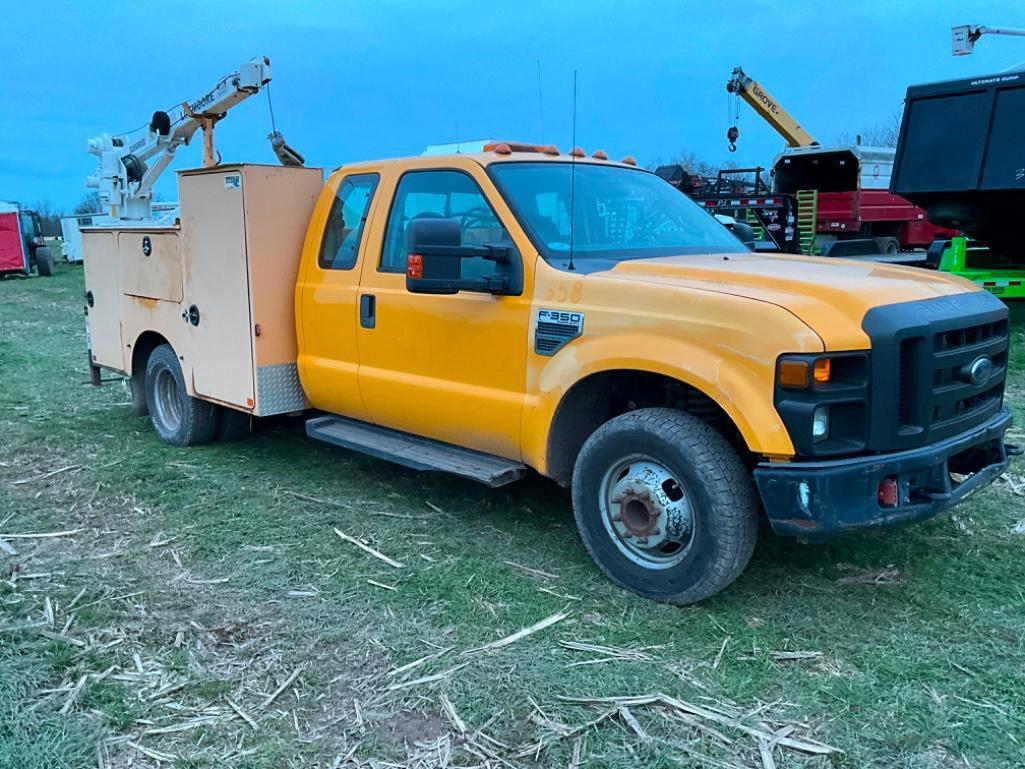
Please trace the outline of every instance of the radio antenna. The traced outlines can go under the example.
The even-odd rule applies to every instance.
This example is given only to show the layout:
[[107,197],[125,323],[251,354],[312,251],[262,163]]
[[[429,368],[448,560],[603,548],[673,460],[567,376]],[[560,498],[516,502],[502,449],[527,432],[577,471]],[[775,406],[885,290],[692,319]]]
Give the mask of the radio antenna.
[[570,202],[570,237],[568,270],[575,270],[574,259],[575,233],[575,182],[576,146],[577,102],[577,70],[573,72],[573,96],[572,129],[571,167]]
[[542,74],[541,61],[539,58],[537,61],[538,85],[539,117],[540,123],[541,143],[545,144],[544,133],[543,97],[542,80]]

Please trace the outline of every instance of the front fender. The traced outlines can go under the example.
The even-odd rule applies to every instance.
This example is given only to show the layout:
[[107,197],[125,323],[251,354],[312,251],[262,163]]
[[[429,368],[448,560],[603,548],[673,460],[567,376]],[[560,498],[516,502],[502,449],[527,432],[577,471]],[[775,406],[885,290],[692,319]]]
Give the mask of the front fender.
[[759,454],[773,456],[793,456],[794,447],[772,401],[776,358],[783,350],[767,345],[760,350],[744,351],[700,344],[678,337],[639,331],[617,333],[606,336],[586,336],[566,347],[531,372],[535,377],[524,415],[524,460],[544,474],[547,470],[547,450],[550,432],[558,406],[574,386],[595,374],[618,370],[640,371],[663,375],[692,386],[717,403],[735,424],[749,449]]

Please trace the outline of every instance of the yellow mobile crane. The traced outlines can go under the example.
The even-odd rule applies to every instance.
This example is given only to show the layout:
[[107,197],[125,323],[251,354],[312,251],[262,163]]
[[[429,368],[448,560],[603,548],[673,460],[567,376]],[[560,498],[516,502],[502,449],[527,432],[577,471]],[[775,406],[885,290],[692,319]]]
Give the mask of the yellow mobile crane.
[[[819,144],[765,89],[762,85],[744,73],[742,67],[735,67],[726,86],[728,92],[736,95],[743,99],[784,138],[790,147],[800,147],[815,146]],[[731,153],[736,150],[736,141],[739,136],[739,128],[735,124],[728,129],[727,136]]]

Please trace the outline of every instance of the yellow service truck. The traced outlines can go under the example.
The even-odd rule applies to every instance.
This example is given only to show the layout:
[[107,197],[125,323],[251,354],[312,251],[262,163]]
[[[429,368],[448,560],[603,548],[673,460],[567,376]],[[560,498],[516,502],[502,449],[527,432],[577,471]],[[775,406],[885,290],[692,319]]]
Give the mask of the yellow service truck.
[[180,218],[174,226],[91,227],[83,230],[91,364],[130,377],[135,406],[169,445],[195,445],[247,430],[254,416],[308,412],[308,436],[420,470],[447,471],[498,487],[533,470],[572,490],[573,509],[584,544],[600,568],[617,584],[658,601],[695,602],[726,588],[751,559],[762,513],[777,533],[811,540],[842,532],[926,519],[996,479],[1016,449],[1003,441],[1012,417],[1002,403],[1008,347],[1008,310],[996,298],[957,277],[881,264],[752,253],[714,219],[652,172],[596,154],[498,142],[479,153],[353,163],[331,173],[325,186],[320,170],[241,164],[180,172]]

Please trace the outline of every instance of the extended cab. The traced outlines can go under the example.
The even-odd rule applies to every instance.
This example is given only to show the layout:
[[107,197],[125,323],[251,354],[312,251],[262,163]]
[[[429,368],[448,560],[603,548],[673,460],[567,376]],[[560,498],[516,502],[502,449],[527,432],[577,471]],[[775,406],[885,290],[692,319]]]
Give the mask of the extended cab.
[[598,565],[615,583],[657,600],[687,604],[714,594],[739,576],[753,552],[761,512],[777,533],[807,538],[928,518],[990,482],[1009,465],[1003,438],[1012,418],[1003,404],[1009,312],[998,300],[959,278],[881,264],[750,253],[722,225],[656,175],[632,165],[548,149],[497,143],[482,153],[354,163],[332,172],[324,186],[318,170],[250,165],[222,166],[180,173],[181,219],[175,226],[84,229],[91,364],[130,376],[137,413],[148,413],[161,439],[186,446],[245,431],[252,416],[316,410],[306,424],[309,436],[421,469],[444,470],[498,486],[533,470],[571,488],[574,511],[584,543]]

